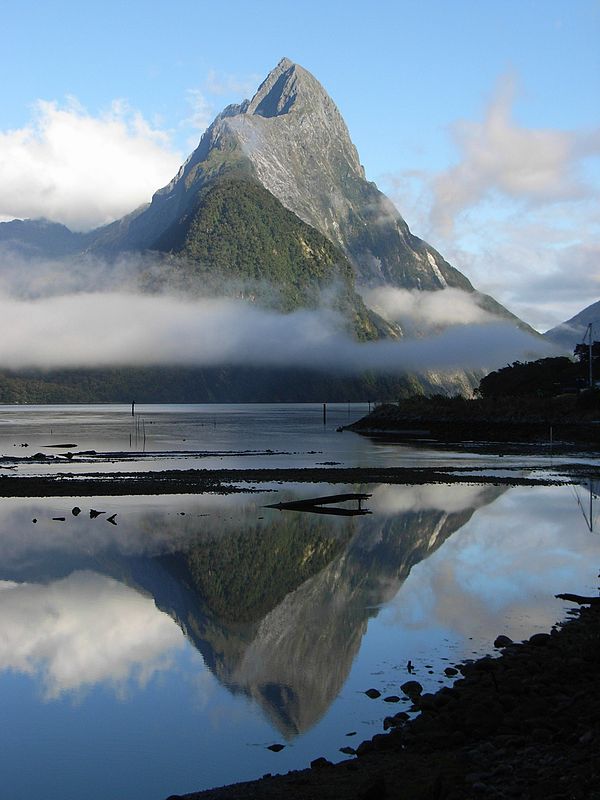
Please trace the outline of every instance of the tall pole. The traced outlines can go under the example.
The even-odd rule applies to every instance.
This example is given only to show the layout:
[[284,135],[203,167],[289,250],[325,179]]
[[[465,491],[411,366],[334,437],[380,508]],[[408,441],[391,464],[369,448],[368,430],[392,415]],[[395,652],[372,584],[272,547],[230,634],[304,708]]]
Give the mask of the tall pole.
[[591,321],[588,325],[589,341],[589,388],[592,389],[593,387],[593,324]]

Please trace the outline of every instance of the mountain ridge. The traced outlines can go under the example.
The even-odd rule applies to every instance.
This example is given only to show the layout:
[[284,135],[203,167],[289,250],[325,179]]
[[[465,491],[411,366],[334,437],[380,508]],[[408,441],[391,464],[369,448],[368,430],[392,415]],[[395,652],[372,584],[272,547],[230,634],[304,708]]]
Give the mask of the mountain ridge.
[[588,326],[592,322],[595,326],[594,340],[600,339],[600,300],[586,307],[569,319],[550,329],[543,334],[545,338],[571,354],[577,344],[582,342],[586,334]]

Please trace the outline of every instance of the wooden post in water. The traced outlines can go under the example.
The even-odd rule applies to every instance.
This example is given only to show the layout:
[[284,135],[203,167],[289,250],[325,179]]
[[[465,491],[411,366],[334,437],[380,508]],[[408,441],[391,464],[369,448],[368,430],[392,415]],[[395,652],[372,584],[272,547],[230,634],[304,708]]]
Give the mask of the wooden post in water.
[[136,402],[132,401],[131,406],[131,414],[133,418],[135,415],[134,409],[135,407],[135,403]]
[[326,425],[327,419],[327,404],[325,403],[323,403],[323,425]]

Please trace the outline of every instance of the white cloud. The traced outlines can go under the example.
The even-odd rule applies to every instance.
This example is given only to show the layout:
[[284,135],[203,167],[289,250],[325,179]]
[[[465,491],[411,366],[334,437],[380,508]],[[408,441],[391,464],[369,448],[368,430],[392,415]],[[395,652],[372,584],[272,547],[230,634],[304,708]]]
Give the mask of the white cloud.
[[456,325],[463,325],[487,323],[498,320],[479,306],[474,295],[457,289],[448,287],[437,291],[425,291],[400,289],[390,286],[383,286],[363,292],[363,298],[366,304],[390,322],[399,322],[405,330],[408,324],[414,326],[421,332],[429,332]]
[[589,192],[589,187],[581,174],[582,160],[589,156],[600,154],[600,129],[590,134],[586,133],[526,128],[518,125],[510,116],[515,94],[514,79],[505,77],[500,83],[482,122],[460,121],[454,127],[453,136],[461,158],[458,164],[435,177],[433,185],[435,200],[431,213],[434,224],[446,233],[451,232],[455,216],[462,211],[479,203],[495,191],[533,204],[580,198]]
[[133,677],[143,684],[154,672],[168,667],[170,654],[184,643],[183,633],[170,617],[157,609],[152,600],[110,578],[89,572],[76,572],[66,578],[47,585],[0,582],[0,671],[9,669],[40,677],[48,700],[99,682],[107,682],[120,688]]
[[391,195],[415,232],[432,243],[455,266],[466,274],[480,290],[490,294],[539,330],[545,330],[577,313],[600,297],[600,226],[597,213],[598,170],[594,168],[600,156],[600,131],[566,131],[526,127],[513,120],[514,78],[503,78],[481,120],[460,120],[452,130],[459,157],[458,163],[441,172],[409,171],[385,178]]
[[112,221],[151,199],[152,194],[172,178],[181,163],[181,154],[172,150],[168,134],[151,126],[142,115],[122,101],[115,101],[109,111],[94,117],[72,99],[65,106],[41,100],[35,104],[33,120],[23,128],[0,132],[0,216],[6,218],[31,218],[44,217],[64,224],[76,230],[84,230]]
[[215,69],[210,69],[205,84],[205,88],[207,92],[213,95],[220,96],[234,95],[242,99],[251,97],[263,78],[257,73],[253,73],[246,76],[241,76],[233,74],[218,73]]
[[210,124],[215,116],[213,107],[203,91],[199,89],[189,89],[186,96],[191,112],[183,123],[202,133]]
[[546,346],[507,323],[454,326],[441,335],[413,340],[358,343],[344,333],[341,319],[331,310],[300,310],[287,314],[261,309],[248,302],[226,298],[186,300],[170,296],[149,296],[113,292],[76,294],[29,300],[0,295],[0,311],[4,334],[0,342],[0,367],[54,367],[172,364],[189,365],[246,364],[287,367],[305,367],[343,372],[381,370],[395,373],[410,370],[494,367],[505,362],[545,352]]

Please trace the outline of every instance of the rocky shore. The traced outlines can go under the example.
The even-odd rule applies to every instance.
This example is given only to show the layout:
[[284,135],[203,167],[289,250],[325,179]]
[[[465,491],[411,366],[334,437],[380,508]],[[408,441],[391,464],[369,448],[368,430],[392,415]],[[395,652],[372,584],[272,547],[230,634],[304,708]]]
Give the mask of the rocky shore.
[[386,730],[357,746],[355,757],[335,765],[317,758],[308,769],[263,778],[256,781],[185,795],[186,800],[269,800],[306,800],[385,800],[393,798],[408,800],[466,800],[472,798],[519,798],[523,800],[600,800],[600,605],[594,601],[569,621],[557,624],[550,633],[537,633],[524,643],[513,643],[501,636],[494,643],[503,654],[457,665],[460,674],[452,687],[446,687],[434,694],[422,694],[418,682],[405,682],[398,691],[408,693],[419,715],[408,721],[405,712],[386,719]]
[[416,397],[399,400],[398,404],[383,404],[375,408],[371,413],[349,425],[347,429],[366,434],[386,434],[409,441],[431,439],[454,445],[467,441],[471,449],[474,442],[518,443],[525,451],[533,445],[553,445],[555,452],[569,452],[575,444],[577,450],[598,450],[600,446],[600,426],[596,409],[580,409],[574,397],[540,398],[531,397],[513,398],[483,398],[467,399],[460,397],[438,397]]

